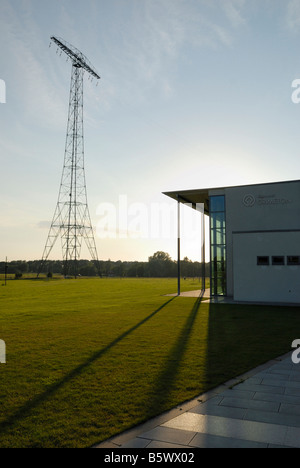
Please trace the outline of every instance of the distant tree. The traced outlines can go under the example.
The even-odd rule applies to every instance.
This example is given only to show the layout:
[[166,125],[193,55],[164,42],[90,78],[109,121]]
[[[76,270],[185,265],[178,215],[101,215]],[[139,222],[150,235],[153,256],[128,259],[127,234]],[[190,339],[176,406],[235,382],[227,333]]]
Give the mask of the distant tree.
[[165,252],[161,251],[157,251],[157,252],[153,254],[154,255],[149,257],[149,262],[156,261],[172,261],[172,260],[169,254]]
[[137,268],[138,262],[133,262],[128,266],[127,275],[129,277],[134,277],[138,276],[137,272]]
[[[177,262],[172,260],[168,253],[162,251],[158,251],[148,258],[148,262],[130,261],[115,261],[109,260],[105,261],[101,260],[99,262],[100,270],[103,276],[126,277],[177,277]],[[8,264],[10,274],[17,274],[17,278],[21,278],[20,274],[28,273],[37,273],[41,264],[40,260],[26,261],[17,260],[19,261],[12,261]],[[202,277],[203,265],[199,262],[193,262],[187,256],[181,262],[181,270],[182,276],[191,277]],[[77,273],[82,276],[97,276],[97,270],[93,261],[87,260],[79,260]],[[42,273],[47,275],[47,273],[58,274],[63,274],[63,262],[60,260],[48,260],[43,266]],[[210,264],[206,262],[206,276],[209,277],[210,273]],[[4,274],[5,262],[0,262],[0,273]]]
[[140,277],[144,277],[145,275],[145,268],[144,263],[138,263],[137,268],[137,276]]
[[119,261],[114,262],[111,271],[111,275],[117,277],[123,277],[124,271],[124,266],[122,261],[118,260]]
[[23,273],[27,273],[28,271],[28,265],[26,261],[21,261],[20,259],[17,263],[18,270],[22,272]]
[[193,262],[186,256],[181,262],[181,273],[183,277],[193,277],[194,275],[193,270],[194,272],[193,266]]
[[174,276],[175,270],[175,261],[174,263],[169,254],[161,251],[159,251],[153,254],[155,255],[149,257],[149,276],[158,277],[168,277]]
[[81,260],[79,264],[78,273],[82,276],[96,276],[96,269],[94,264],[93,263],[93,262],[86,260]]

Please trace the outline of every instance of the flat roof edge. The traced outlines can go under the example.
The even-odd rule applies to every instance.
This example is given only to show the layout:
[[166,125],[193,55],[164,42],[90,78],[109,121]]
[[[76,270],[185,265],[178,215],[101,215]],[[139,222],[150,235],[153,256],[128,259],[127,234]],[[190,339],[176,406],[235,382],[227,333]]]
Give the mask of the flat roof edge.
[[274,182],[267,182],[257,183],[242,185],[236,185],[220,187],[199,188],[197,189],[189,189],[163,192],[161,193],[172,198],[174,198],[175,195],[184,197],[184,194],[188,195],[189,194],[200,193],[198,194],[203,193],[203,194],[210,191],[219,190],[224,190],[234,188],[244,188],[260,186],[270,185],[274,185],[296,183],[300,183],[300,179],[295,179],[297,180],[280,181]]

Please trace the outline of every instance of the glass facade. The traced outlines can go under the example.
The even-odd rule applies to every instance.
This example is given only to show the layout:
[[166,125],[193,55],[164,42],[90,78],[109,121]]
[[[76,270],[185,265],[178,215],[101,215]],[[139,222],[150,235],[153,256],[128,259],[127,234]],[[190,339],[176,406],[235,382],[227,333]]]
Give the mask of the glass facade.
[[226,296],[226,224],[225,201],[225,196],[210,196],[210,234],[211,256],[211,296]]

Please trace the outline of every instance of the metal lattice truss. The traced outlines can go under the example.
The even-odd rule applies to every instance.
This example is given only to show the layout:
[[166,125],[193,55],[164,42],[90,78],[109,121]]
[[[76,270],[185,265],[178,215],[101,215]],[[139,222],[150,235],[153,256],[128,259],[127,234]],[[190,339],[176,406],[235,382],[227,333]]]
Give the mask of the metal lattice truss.
[[69,104],[68,120],[63,171],[60,186],[58,201],[44,250],[39,273],[41,272],[59,236],[61,237],[65,275],[72,274],[77,275],[77,262],[80,258],[81,249],[83,238],[100,275],[97,251],[88,206],[84,162],[84,141],[83,118],[83,81],[84,71],[88,71],[94,78],[101,79],[82,53],[61,39],[53,37],[51,39],[72,59],[72,69]]

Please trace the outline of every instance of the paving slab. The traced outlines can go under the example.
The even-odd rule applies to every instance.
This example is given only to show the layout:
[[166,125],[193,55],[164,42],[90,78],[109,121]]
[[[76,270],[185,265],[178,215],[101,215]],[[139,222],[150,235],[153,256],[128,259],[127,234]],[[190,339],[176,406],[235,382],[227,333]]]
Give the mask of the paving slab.
[[219,416],[227,418],[238,419],[244,419],[247,409],[242,408],[224,407],[216,405],[199,405],[193,409],[193,412],[197,414],[204,414],[208,415]]
[[238,398],[230,397],[232,398],[225,397],[220,404],[220,405],[228,407],[243,408],[256,409],[260,409],[262,410],[278,412],[280,407],[280,402],[261,401],[250,399],[246,399]]
[[300,448],[300,428],[296,428],[289,427],[287,431],[285,445],[295,448]]
[[269,394],[273,393],[274,394],[285,394],[286,390],[286,389],[283,382],[281,386],[276,386],[268,385],[270,386],[264,385],[251,385],[246,382],[243,384],[241,384],[236,388],[240,391],[248,391],[265,393]]
[[196,434],[196,430],[195,432],[187,430],[179,430],[179,432],[176,428],[168,427],[163,425],[157,427],[150,431],[142,434],[138,437],[148,440],[154,440],[162,442],[166,442],[176,444],[185,445],[189,445],[193,438]]
[[299,416],[295,415],[280,413],[273,412],[260,410],[254,410],[250,409],[245,412],[243,419],[248,420],[273,424],[283,425],[289,427],[300,427],[300,421]]
[[294,404],[298,405],[299,401],[299,397],[285,394],[263,393],[265,392],[256,392],[253,397],[254,400],[267,401],[272,401],[276,402]]
[[251,442],[245,440],[230,438],[232,437],[224,437],[216,436],[208,434],[198,433],[194,438],[192,442],[193,447],[198,448],[267,448],[267,443],[259,443],[251,441]]
[[247,441],[252,442],[268,443],[284,445],[287,430],[285,426],[264,423],[244,420],[205,415],[201,415],[189,412],[188,412],[164,424],[165,427],[174,428],[187,431],[196,432]]
[[94,448],[163,448],[167,449],[180,448],[300,448],[300,364],[294,364],[291,359],[292,353],[288,353],[261,366],[223,385],[149,421],[144,424],[99,444]]

